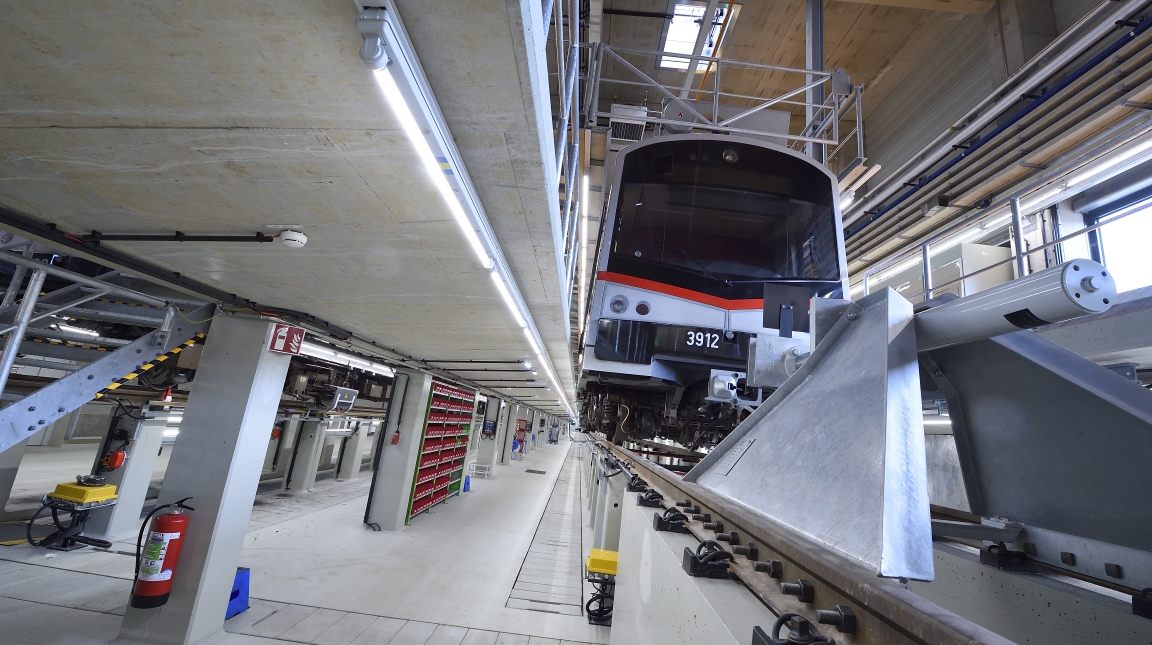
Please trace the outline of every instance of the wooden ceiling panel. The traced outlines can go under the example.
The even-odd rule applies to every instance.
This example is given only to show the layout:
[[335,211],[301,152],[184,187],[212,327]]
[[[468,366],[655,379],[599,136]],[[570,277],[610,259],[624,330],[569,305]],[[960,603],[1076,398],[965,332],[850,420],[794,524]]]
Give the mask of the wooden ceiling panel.
[[[901,83],[935,43],[946,37],[966,14],[985,12],[989,0],[827,0],[825,4],[825,68],[846,70],[854,83],[865,85],[864,103],[866,111],[880,104]],[[720,55],[729,59],[794,67],[805,67],[805,0],[743,1],[738,18],[725,35]],[[607,15],[604,41],[614,46],[658,49],[664,21],[653,18]],[[797,86],[800,80],[795,74],[726,68],[722,82],[723,91],[766,98]],[[606,8],[656,12],[667,12],[666,0],[614,0],[606,3]],[[655,60],[633,61],[639,68],[663,82],[679,85],[684,73],[655,70]],[[609,94],[624,102],[643,95],[623,89]],[[698,89],[701,76],[697,75],[691,86]],[[802,111],[796,107],[794,125]],[[620,77],[623,71],[608,71]],[[731,99],[731,103],[749,103]]]

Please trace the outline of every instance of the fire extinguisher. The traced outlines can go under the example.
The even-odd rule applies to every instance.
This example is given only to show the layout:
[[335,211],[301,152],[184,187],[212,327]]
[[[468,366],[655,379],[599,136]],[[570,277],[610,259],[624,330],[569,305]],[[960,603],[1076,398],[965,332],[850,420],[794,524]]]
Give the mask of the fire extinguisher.
[[[175,571],[190,519],[183,512],[195,510],[184,503],[192,498],[188,497],[174,503],[159,506],[146,517],[138,536],[136,556],[136,575],[130,601],[133,608],[155,608],[163,605],[168,601]],[[156,516],[152,522],[147,543],[142,545],[145,530],[153,516],[166,509],[172,509],[167,512]]]

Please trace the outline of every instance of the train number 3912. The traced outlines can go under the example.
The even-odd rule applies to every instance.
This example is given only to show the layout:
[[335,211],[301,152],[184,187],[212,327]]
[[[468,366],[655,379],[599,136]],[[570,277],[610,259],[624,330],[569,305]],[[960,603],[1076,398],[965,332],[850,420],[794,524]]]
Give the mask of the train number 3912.
[[713,333],[693,331],[686,331],[686,345],[690,346],[706,348],[719,348],[720,335]]

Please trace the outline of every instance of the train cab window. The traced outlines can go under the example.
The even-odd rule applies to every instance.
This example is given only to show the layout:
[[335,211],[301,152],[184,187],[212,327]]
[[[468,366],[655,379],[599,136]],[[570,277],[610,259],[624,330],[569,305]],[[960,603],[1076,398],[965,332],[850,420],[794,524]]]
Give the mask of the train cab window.
[[831,178],[810,163],[772,148],[714,140],[693,141],[677,140],[646,146],[624,156],[608,270],[733,299],[760,297],[763,282],[809,280],[817,291],[840,280],[836,224],[832,203],[834,196]]

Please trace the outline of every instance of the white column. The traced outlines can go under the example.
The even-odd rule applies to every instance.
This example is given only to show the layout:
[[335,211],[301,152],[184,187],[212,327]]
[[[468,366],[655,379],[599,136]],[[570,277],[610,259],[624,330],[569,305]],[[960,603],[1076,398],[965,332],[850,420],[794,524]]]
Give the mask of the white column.
[[515,438],[517,421],[523,408],[518,404],[510,404],[508,414],[505,425],[505,430],[501,452],[500,464],[509,465],[512,460],[512,445]]
[[294,414],[283,423],[281,438],[276,456],[273,461],[272,478],[281,478],[281,489],[285,488],[288,480],[287,476],[296,444],[297,435],[302,424],[299,414]]
[[473,430],[477,438],[477,452],[476,463],[481,465],[494,466],[498,461],[502,437],[501,426],[506,418],[508,405],[502,399],[491,397],[488,402],[487,414],[482,424],[490,421],[494,422],[495,437],[487,440],[482,435],[483,425]]
[[[397,370],[396,389],[381,439],[384,443],[380,452],[379,461],[375,466],[376,474],[366,515],[366,522],[387,530],[403,529],[412,489],[412,484],[418,460],[422,432],[431,389],[432,377],[425,373],[408,370]],[[391,438],[399,427],[400,439],[396,444],[391,444]]]
[[337,468],[336,479],[340,481],[354,479],[359,477],[368,430],[370,424],[369,420],[352,421],[358,424],[358,428],[355,433],[344,440]]
[[93,510],[85,526],[85,534],[111,541],[117,541],[138,534],[140,515],[146,498],[163,438],[163,433],[169,417],[165,416],[137,421],[136,436],[125,449],[127,457],[123,467],[103,473],[109,484],[117,485],[117,505]]
[[310,490],[314,488],[322,451],[326,442],[326,433],[327,423],[321,420],[315,419],[301,421],[294,452],[289,462],[289,469],[285,477],[284,489],[295,492],[301,492]]
[[272,322],[251,317],[221,316],[212,322],[182,422],[181,432],[174,446],[159,501],[163,505],[190,496],[190,522],[168,604],[155,609],[126,608],[119,637],[130,642],[171,645],[198,645],[221,635],[227,605],[260,476],[268,436],[280,400],[290,357],[266,350]]
[[25,439],[10,447],[7,451],[0,452],[0,520],[24,520],[31,517],[31,512],[21,512],[7,513],[4,509],[10,496],[13,485],[30,439]]

